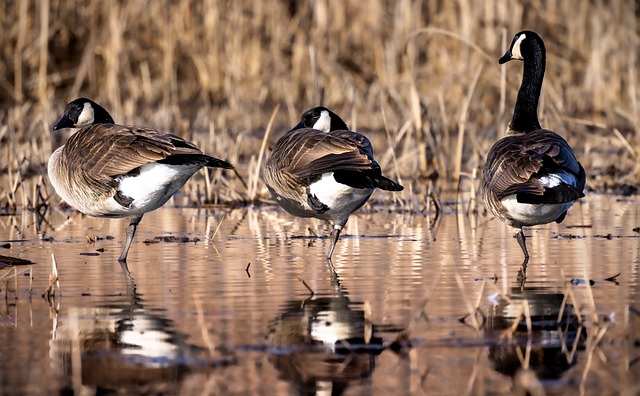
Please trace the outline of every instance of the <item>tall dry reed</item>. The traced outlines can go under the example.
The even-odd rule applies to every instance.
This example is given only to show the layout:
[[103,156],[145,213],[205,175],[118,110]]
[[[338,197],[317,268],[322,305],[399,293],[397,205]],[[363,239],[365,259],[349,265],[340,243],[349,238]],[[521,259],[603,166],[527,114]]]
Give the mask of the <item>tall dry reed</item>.
[[[369,135],[386,171],[397,173],[413,194],[428,190],[419,185],[426,179],[444,189],[461,174],[469,174],[482,165],[486,151],[502,133],[508,121],[520,80],[521,66],[496,64],[514,34],[521,29],[534,29],[546,40],[548,59],[540,111],[543,123],[567,137],[590,174],[588,185],[593,189],[637,184],[640,178],[640,89],[638,84],[640,28],[638,24],[640,9],[634,0],[565,2],[536,0],[442,1],[433,0],[307,1],[137,1],[5,0],[0,8],[0,203],[6,212],[33,204],[34,189],[41,183],[50,149],[50,129],[66,102],[79,96],[89,96],[106,106],[118,122],[143,124],[178,133],[200,144],[206,152],[223,157],[238,165],[239,174],[255,180],[262,138],[273,110],[280,105],[268,146],[308,108],[322,103],[344,116],[348,123]],[[248,189],[234,174],[202,173],[187,185],[187,195],[198,202],[240,201],[268,196],[262,184]],[[45,182],[45,196],[57,199]],[[407,195],[402,202],[416,202]]]

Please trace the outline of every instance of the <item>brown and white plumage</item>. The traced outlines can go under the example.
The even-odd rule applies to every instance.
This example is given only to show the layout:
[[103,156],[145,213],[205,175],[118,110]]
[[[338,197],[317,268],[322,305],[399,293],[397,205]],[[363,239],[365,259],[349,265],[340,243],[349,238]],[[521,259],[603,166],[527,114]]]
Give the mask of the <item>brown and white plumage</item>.
[[144,127],[117,125],[106,111],[96,103],[84,98],[79,98],[68,104],[62,117],[54,126],[54,130],[70,127],[81,127],[78,131],[70,137],[66,144],[53,152],[48,163],[49,178],[55,190],[69,205],[90,216],[115,218],[128,217],[133,218],[127,230],[127,239],[119,260],[124,263],[137,226],[144,214],[160,207],[196,172],[203,167],[233,168],[228,162],[204,154],[193,144],[180,137]]
[[563,221],[569,208],[573,205],[574,201],[584,196],[583,190],[585,186],[586,176],[583,168],[576,158],[570,146],[561,136],[550,130],[542,129],[537,118],[537,107],[543,80],[545,65],[545,50],[543,41],[535,32],[524,31],[515,35],[510,48],[500,60],[501,64],[514,59],[524,61],[524,73],[512,119],[507,130],[507,136],[498,141],[489,151],[483,173],[482,185],[483,197],[487,208],[495,216],[509,225],[519,230],[517,238],[525,257],[523,266],[525,270],[529,257],[522,227]]
[[361,207],[368,199],[376,188],[393,191],[401,191],[403,187],[382,175],[380,167],[373,157],[373,150],[370,142],[364,135],[347,129],[346,125],[338,115],[323,107],[316,107],[304,113],[299,124],[278,140],[265,166],[264,177],[268,188],[281,207],[293,215],[301,217],[313,217],[333,222],[332,244],[327,257],[331,257],[341,231],[352,212]]

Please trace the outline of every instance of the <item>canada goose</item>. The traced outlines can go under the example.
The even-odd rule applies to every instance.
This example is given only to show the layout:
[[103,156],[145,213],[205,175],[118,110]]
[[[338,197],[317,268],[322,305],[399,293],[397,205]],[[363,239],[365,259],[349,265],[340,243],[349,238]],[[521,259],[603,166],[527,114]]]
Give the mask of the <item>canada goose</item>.
[[52,130],[73,127],[81,128],[71,136],[66,144],[53,152],[48,163],[49,178],[55,190],[67,203],[81,212],[90,216],[114,218],[131,217],[131,221],[126,231],[126,241],[118,261],[124,264],[137,227],[144,214],[160,207],[196,172],[204,166],[229,169],[234,168],[228,162],[206,155],[192,143],[174,135],[162,133],[156,130],[144,127],[117,125],[103,107],[88,99],[80,98],[68,103],[63,114]]
[[523,76],[513,114],[504,138],[495,143],[488,153],[486,163],[483,170],[482,189],[486,207],[493,215],[512,227],[518,229],[517,240],[524,254],[523,273],[525,274],[529,256],[522,227],[549,223],[554,221],[558,223],[562,222],[574,201],[584,196],[585,172],[568,144],[562,137],[550,130],[542,129],[537,116],[537,110],[545,69],[545,47],[541,38],[533,31],[523,31],[516,34],[508,51],[499,59],[499,63],[503,64],[511,60],[523,60],[524,66]]
[[279,139],[265,165],[264,176],[268,188],[280,206],[293,215],[303,217],[313,217],[333,222],[331,246],[326,258],[331,258],[340,234],[350,215],[367,201],[375,188],[392,191],[402,191],[403,187],[382,175],[380,167],[373,157],[373,151],[370,141],[362,134],[349,130],[344,122],[338,115],[323,107],[315,107],[302,114],[301,122]]

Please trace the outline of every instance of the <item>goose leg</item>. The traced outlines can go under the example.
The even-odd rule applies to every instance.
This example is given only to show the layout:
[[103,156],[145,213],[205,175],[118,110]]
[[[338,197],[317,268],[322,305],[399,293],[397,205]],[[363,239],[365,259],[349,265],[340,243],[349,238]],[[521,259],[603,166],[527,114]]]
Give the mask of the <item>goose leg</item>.
[[130,223],[126,230],[126,239],[124,247],[120,256],[118,260],[121,264],[124,263],[126,267],[126,261],[129,250],[136,231],[137,226],[142,219],[142,215],[140,215],[132,218]]
[[335,224],[330,236],[331,242],[331,246],[329,251],[327,255],[327,259],[331,260],[332,255],[339,238],[341,232],[342,226]]
[[335,281],[339,283],[338,279],[338,275],[336,271],[331,258],[327,256],[326,260],[328,265],[331,272],[332,284],[334,280]]
[[517,240],[524,254],[524,260],[522,264],[523,271],[526,275],[526,269],[529,259],[529,255],[526,246],[526,239],[522,227],[519,232],[516,234],[517,238]]

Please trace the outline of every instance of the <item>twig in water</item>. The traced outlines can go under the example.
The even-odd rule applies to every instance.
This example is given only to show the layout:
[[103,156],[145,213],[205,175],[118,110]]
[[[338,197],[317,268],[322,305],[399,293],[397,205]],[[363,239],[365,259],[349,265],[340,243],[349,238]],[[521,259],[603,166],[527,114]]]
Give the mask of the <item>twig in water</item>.
[[50,279],[49,284],[45,291],[43,292],[42,297],[49,301],[54,295],[53,291],[54,287],[60,292],[60,287],[58,273],[57,265],[54,254],[52,254],[52,272],[50,275]]
[[481,328],[476,316],[477,311],[478,313],[477,307],[473,306],[468,296],[463,282],[461,277],[457,271],[455,273],[455,278],[462,295],[465,305],[468,311],[468,316],[471,320],[471,324],[474,329],[480,334]]
[[215,356],[215,346],[214,342],[210,339],[208,328],[207,330],[202,307],[201,300],[194,295],[193,295],[198,317],[198,323],[200,327],[203,340],[207,347],[209,352],[209,356],[212,361]]
[[579,311],[577,301],[573,292],[571,283],[568,283],[565,288],[563,292],[563,300],[560,307],[557,322],[558,324],[561,323],[565,307],[568,299],[570,299],[574,307],[574,313],[579,322],[582,323],[582,317]]
[[581,339],[582,329],[583,329],[581,324],[577,330],[573,343],[572,347],[570,351],[569,350],[566,343],[569,337],[565,336],[564,332],[560,326],[558,328],[559,338],[561,342],[561,350],[565,356],[566,360],[569,364],[574,361],[574,356],[578,349],[579,344]]
[[[585,284],[587,292],[588,303],[590,308],[591,308],[591,315],[593,323],[597,325],[599,322],[598,316],[596,308],[593,294],[591,286],[589,282],[586,282]],[[585,279],[589,279],[586,272],[586,267],[584,270],[584,277]]]
[[371,309],[371,305],[369,301],[365,301],[363,305],[364,319],[364,323],[365,327],[364,332],[364,338],[365,344],[369,344],[373,334],[373,324],[371,321],[371,316],[372,314]]
[[532,323],[529,306],[529,302],[525,298],[522,302],[518,310],[513,323],[509,331],[512,336],[516,331],[523,316],[524,316],[527,329],[527,334],[530,339],[533,335],[532,328]]
[[14,267],[14,282],[15,298],[17,301],[18,297],[18,282],[17,267]]
[[247,265],[246,269],[245,270],[246,274],[247,272],[248,278],[251,278],[251,273],[250,275],[249,269],[251,264],[250,261]]
[[305,281],[305,280],[298,276],[298,278],[311,294],[311,298],[312,297],[316,294],[315,293],[311,288]]
[[213,240],[217,234],[217,233],[221,226],[225,218],[225,216],[223,216],[219,223],[210,239],[212,242]]
[[604,279],[604,281],[615,282],[613,283],[618,283],[617,277],[618,278],[621,274],[622,273],[617,273],[617,274],[610,277]]

